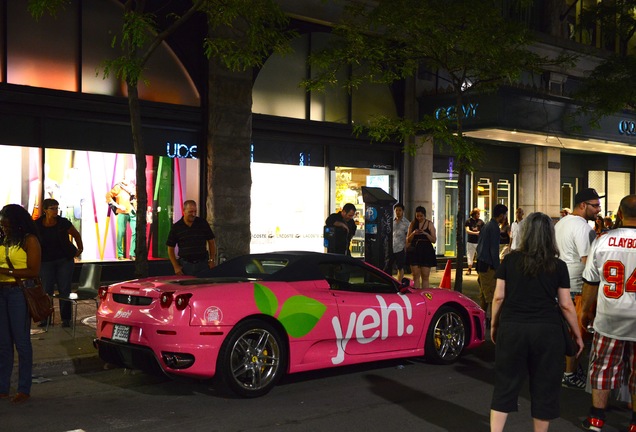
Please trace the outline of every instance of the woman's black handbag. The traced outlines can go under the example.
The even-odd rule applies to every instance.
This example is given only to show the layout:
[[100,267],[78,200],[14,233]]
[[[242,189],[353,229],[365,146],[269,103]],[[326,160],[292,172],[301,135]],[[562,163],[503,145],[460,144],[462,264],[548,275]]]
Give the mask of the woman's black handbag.
[[565,350],[565,355],[571,357],[576,355],[578,348],[572,336],[569,325],[566,320],[560,308],[557,303],[558,312],[561,320],[563,336],[564,336]]
[[551,299],[555,302],[555,306],[559,315],[561,323],[561,327],[565,346],[565,355],[569,357],[575,356],[578,351],[578,347],[574,339],[568,323],[564,316],[556,298],[552,297],[549,293],[547,288],[545,284],[542,284],[546,292]]

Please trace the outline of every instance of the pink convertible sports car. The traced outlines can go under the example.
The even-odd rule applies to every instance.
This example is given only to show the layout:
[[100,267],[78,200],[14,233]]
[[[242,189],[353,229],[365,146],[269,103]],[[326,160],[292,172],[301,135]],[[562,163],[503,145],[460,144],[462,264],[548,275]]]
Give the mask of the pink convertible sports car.
[[257,397],[269,392],[283,374],[372,361],[424,355],[430,362],[451,364],[466,349],[476,347],[484,341],[485,312],[472,300],[457,292],[435,288],[420,290],[411,289],[406,279],[401,283],[379,270],[359,260],[340,255],[305,252],[281,252],[248,255],[233,259],[197,277],[178,276],[149,278],[119,283],[100,289],[100,304],[97,315],[97,344],[100,357],[107,362],[127,367],[201,379],[217,376],[228,389],[243,397]]

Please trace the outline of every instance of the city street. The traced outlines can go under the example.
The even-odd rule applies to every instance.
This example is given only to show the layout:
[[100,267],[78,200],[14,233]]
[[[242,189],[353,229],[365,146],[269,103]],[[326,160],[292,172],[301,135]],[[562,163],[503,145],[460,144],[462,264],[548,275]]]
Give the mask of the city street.
[[[172,381],[138,372],[115,369],[92,373],[61,376],[47,382],[33,385],[31,401],[15,407],[3,400],[0,406],[3,431],[39,430],[47,432],[158,431],[366,431],[487,431],[494,353],[493,345],[488,342],[452,366],[429,365],[420,359],[385,362],[304,374],[289,377],[269,394],[259,399],[244,400],[226,396],[216,391],[212,384],[187,381]],[[580,390],[562,389],[562,417],[552,423],[551,430],[562,432],[577,431],[590,403],[590,395]],[[519,413],[510,414],[507,431],[531,431],[528,394],[526,390],[519,401]],[[616,405],[608,416],[605,432],[614,432],[626,429],[630,416],[624,405]]]

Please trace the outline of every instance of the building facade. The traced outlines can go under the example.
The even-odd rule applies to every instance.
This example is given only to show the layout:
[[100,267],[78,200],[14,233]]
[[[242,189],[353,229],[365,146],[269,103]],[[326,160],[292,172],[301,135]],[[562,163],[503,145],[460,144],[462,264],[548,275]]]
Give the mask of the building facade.
[[[298,83],[312,74],[306,60],[311,53],[328,43],[331,24],[337,21],[340,9],[322,1],[280,1],[299,37],[292,42],[293,53],[286,56],[272,55],[251,77],[250,201],[235,203],[231,194],[219,201],[214,186],[227,178],[218,179],[210,140],[217,92],[224,82],[212,84],[213,69],[199,44],[208,29],[199,20],[164,43],[147,67],[147,84],[140,84],[147,165],[148,231],[149,258],[166,258],[165,239],[171,223],[181,217],[181,202],[193,198],[219,235],[220,253],[231,257],[237,250],[323,250],[322,229],[326,216],[352,201],[358,208],[358,231],[352,243],[352,255],[364,255],[364,203],[361,186],[377,186],[406,204],[406,216],[412,220],[415,207],[422,204],[437,227],[437,256],[455,256],[457,202],[464,200],[466,210],[479,206],[486,221],[497,202],[558,217],[560,207],[571,207],[574,194],[583,187],[595,187],[603,196],[603,213],[614,214],[622,197],[634,191],[636,115],[626,112],[604,118],[598,129],[579,119],[573,123],[568,120],[577,107],[571,95],[587,72],[599,63],[600,33],[573,30],[580,5],[563,3],[567,19],[545,26],[545,16],[534,25],[544,36],[535,48],[541,51],[568,50],[582,54],[576,67],[566,71],[548,71],[541,76],[524,76],[520,82],[491,95],[477,96],[466,102],[466,135],[476,140],[484,155],[469,178],[467,196],[459,196],[453,152],[424,139],[416,155],[410,156],[396,143],[374,143],[352,134],[352,126],[378,114],[416,118],[455,107],[452,100],[429,75],[394,85],[366,85],[351,94],[333,89],[321,94],[306,92]],[[0,204],[21,203],[37,218],[41,201],[52,196],[60,201],[61,212],[79,228],[85,244],[84,260],[115,260],[116,225],[104,196],[135,165],[125,87],[116,77],[102,77],[101,61],[112,57],[111,39],[121,17],[122,4],[115,0],[73,1],[64,13],[35,22],[22,3],[0,0],[0,55],[0,155],[8,162],[0,191]],[[249,223],[250,240],[236,249],[230,222]],[[220,206],[235,208],[224,216]],[[231,139],[233,125],[226,125]]]

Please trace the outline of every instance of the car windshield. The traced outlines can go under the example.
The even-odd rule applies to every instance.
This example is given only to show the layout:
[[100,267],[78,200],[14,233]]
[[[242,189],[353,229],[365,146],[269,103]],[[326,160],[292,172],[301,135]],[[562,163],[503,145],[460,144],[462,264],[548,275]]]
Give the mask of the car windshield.
[[370,268],[357,263],[350,263],[336,262],[332,263],[327,262],[319,264],[319,267],[325,278],[329,283],[332,290],[356,292],[375,293],[396,293],[397,287],[392,279],[377,272]]
[[284,259],[255,259],[255,258],[246,262],[245,268],[245,272],[250,275],[260,275],[265,274],[270,275],[274,274],[287,266],[288,261]]

